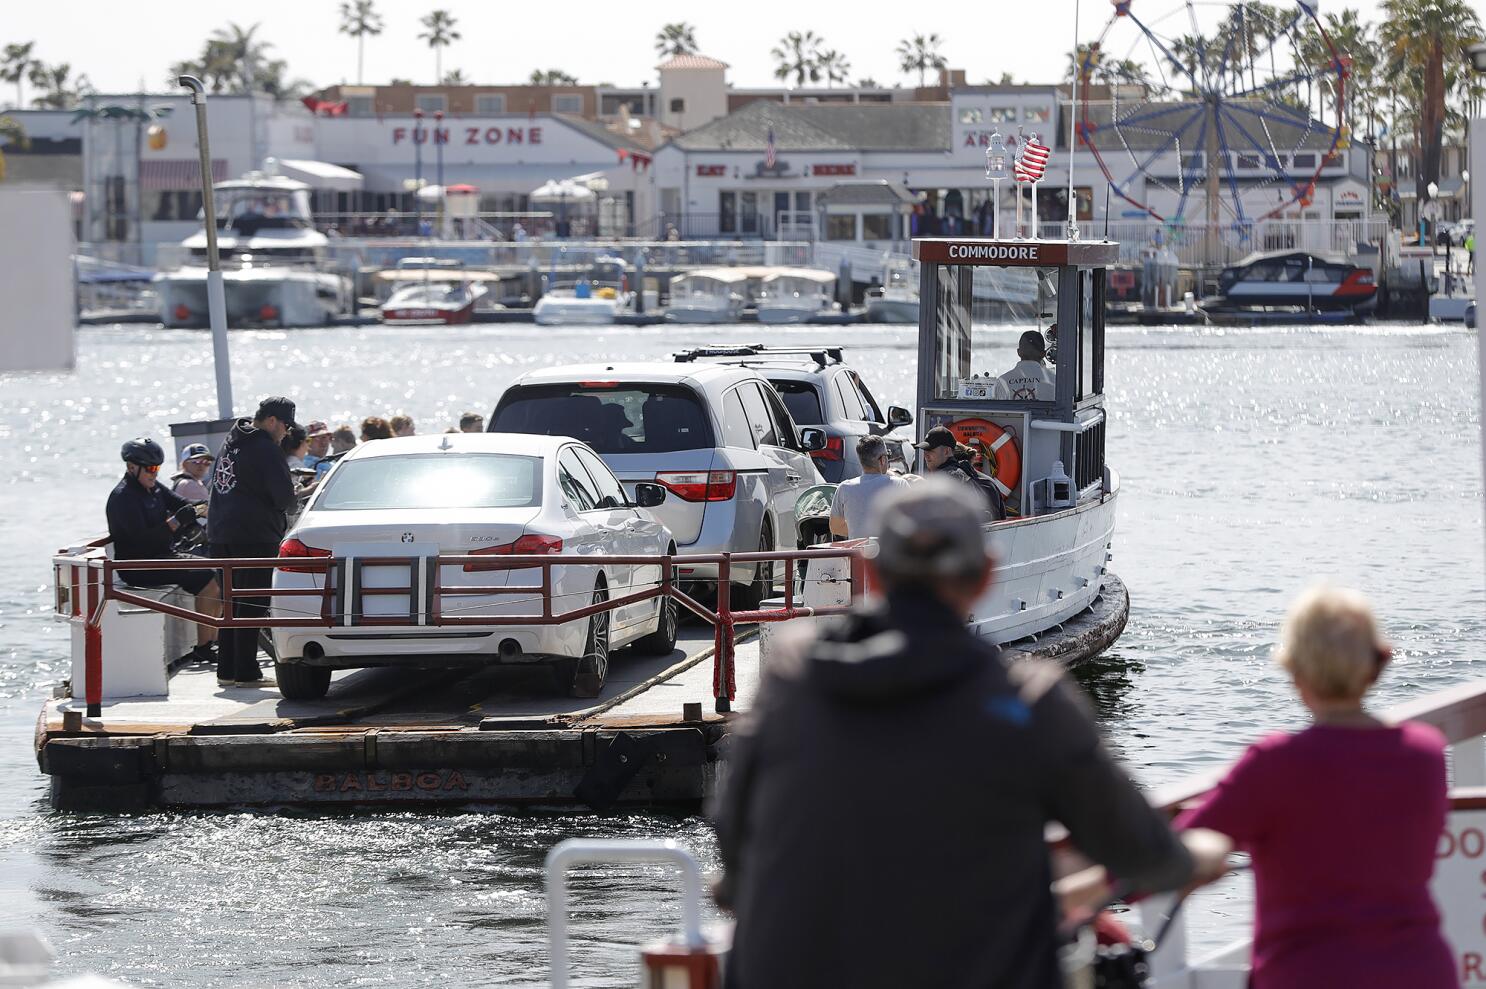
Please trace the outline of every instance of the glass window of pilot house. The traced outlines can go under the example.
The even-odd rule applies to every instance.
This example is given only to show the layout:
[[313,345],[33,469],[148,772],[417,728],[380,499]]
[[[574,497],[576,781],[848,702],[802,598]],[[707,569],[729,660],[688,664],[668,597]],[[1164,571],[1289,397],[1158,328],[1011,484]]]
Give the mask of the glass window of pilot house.
[[557,113],[581,114],[583,110],[582,94],[555,94],[553,98],[553,111]]
[[446,111],[447,97],[443,94],[420,94],[416,96],[415,107],[426,112]]
[[982,122],[983,118],[983,109],[976,107],[964,107],[959,112],[959,122],[962,124],[977,124]]
[[1032,106],[1024,109],[1023,121],[1030,123],[1048,123],[1051,119],[1051,107],[1044,105],[1042,106]]
[[478,114],[500,114],[505,112],[505,94],[476,94],[475,99],[475,109]]
[[862,215],[863,227],[863,240],[890,240],[894,239],[893,227],[894,215],[889,213],[871,213]]
[[856,239],[856,214],[828,214],[826,218],[825,239],[831,241],[850,241]]
[[987,119],[992,123],[1007,123],[1014,122],[1018,119],[1016,107],[994,107],[990,109]]
[[375,115],[374,98],[370,96],[353,96],[346,99],[348,116],[357,117],[369,117]]

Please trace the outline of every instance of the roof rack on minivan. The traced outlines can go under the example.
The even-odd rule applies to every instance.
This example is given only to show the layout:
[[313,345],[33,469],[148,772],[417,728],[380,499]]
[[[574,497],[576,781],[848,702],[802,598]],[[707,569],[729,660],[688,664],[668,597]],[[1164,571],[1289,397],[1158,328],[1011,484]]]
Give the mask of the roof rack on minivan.
[[751,358],[768,358],[792,355],[805,355],[823,367],[829,364],[840,364],[844,362],[842,346],[812,346],[790,347],[768,346],[761,343],[728,347],[712,347],[694,348],[674,354],[676,362],[693,362],[699,359],[731,359],[746,361]]

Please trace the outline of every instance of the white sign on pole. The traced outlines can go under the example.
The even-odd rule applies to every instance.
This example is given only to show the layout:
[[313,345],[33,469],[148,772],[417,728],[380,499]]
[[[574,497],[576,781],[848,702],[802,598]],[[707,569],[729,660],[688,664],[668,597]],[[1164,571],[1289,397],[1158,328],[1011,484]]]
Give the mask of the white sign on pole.
[[1435,869],[1431,890],[1442,917],[1443,932],[1451,946],[1461,987],[1486,987],[1486,810],[1451,811],[1437,847]]

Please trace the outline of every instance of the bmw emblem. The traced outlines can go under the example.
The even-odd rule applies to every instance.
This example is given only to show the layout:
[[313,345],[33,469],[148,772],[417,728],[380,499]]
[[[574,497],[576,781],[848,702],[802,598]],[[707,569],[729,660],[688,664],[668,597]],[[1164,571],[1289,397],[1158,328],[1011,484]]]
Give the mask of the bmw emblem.
[[415,541],[414,533],[410,532],[404,532],[401,536],[401,542],[406,543],[411,543]]

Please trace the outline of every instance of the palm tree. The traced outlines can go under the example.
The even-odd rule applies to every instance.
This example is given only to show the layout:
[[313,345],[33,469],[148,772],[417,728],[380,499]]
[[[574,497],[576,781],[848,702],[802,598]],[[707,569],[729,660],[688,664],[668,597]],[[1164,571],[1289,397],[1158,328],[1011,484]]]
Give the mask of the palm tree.
[[901,41],[897,48],[900,70],[906,73],[917,71],[919,75],[919,87],[925,86],[925,73],[930,69],[942,70],[948,66],[947,59],[938,52],[943,40],[936,34],[918,35]]
[[835,50],[821,50],[818,57],[819,68],[826,80],[828,89],[838,82],[844,83],[848,81],[851,64],[845,55]]
[[7,44],[0,54],[0,81],[13,83],[17,86],[15,108],[20,109],[24,107],[22,83],[28,76],[36,61],[32,55],[35,46],[34,42]]
[[802,86],[807,81],[818,82],[821,76],[819,60],[819,48],[823,39],[808,30],[804,32],[790,31],[771,51],[772,57],[776,60],[775,77],[786,81],[793,75],[796,87]]
[[[261,87],[263,79],[273,76],[274,66],[268,55],[271,43],[258,40],[257,33],[261,25],[255,24],[245,29],[238,24],[229,22],[226,28],[217,30],[209,40],[209,52],[215,44],[217,57],[233,65],[232,80],[240,92],[251,92]],[[283,63],[279,63],[279,74],[283,72]]]
[[340,6],[341,21],[339,32],[355,38],[358,46],[357,85],[361,85],[363,80],[364,36],[376,36],[382,33],[384,25],[381,16],[375,12],[373,0],[343,0]]
[[62,63],[48,67],[36,62],[29,76],[29,81],[42,92],[32,100],[33,106],[45,109],[70,109],[78,103],[81,96],[91,92],[92,87],[86,75],[80,75],[72,79],[70,64]]
[[862,77],[857,80],[856,86],[861,89],[868,89],[881,88],[880,84],[873,78],[869,76],[867,77]]
[[551,86],[577,85],[578,81],[576,77],[561,70],[553,69],[546,70],[534,70],[529,77],[529,84]]
[[1403,69],[1402,79],[1395,75],[1394,80],[1417,88],[1415,146],[1421,153],[1416,174],[1416,192],[1421,205],[1429,200],[1427,186],[1439,179],[1449,82],[1458,87],[1472,73],[1464,48],[1482,36],[1481,19],[1465,0],[1383,0],[1382,9],[1385,17],[1378,35],[1385,52],[1394,57]]
[[472,84],[470,79],[465,76],[461,69],[456,68],[445,74],[441,81],[441,85],[448,86],[467,86]]
[[0,180],[5,179],[5,161],[3,150],[5,145],[13,144],[21,150],[29,148],[29,140],[21,124],[13,118],[5,116],[0,116]]
[[427,29],[418,35],[419,39],[426,40],[435,53],[436,61],[435,79],[442,78],[441,61],[441,49],[458,40],[463,36],[455,29],[456,21],[448,10],[434,10],[419,21]]
[[683,22],[665,24],[655,37],[655,49],[658,55],[663,58],[685,54],[695,54],[698,50],[694,26]]

